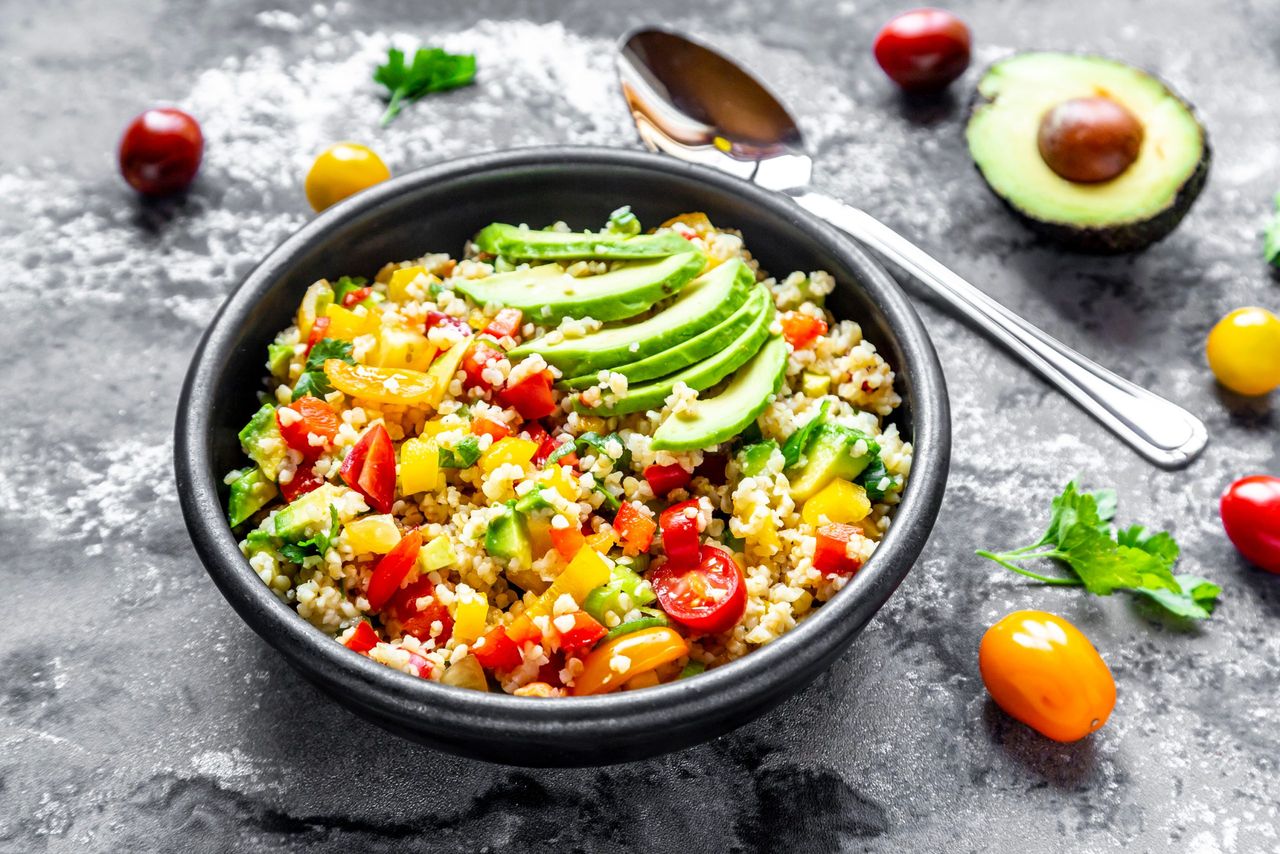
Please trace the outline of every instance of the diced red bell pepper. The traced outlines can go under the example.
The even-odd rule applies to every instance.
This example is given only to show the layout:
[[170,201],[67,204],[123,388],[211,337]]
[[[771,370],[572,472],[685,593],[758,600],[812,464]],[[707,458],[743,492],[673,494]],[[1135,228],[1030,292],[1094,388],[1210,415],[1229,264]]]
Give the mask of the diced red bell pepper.
[[658,524],[643,512],[635,502],[627,501],[622,504],[615,517],[613,526],[619,534],[625,553],[632,555],[648,551]]
[[368,298],[372,293],[372,287],[366,286],[350,291],[344,295],[341,303],[344,308],[351,308]]
[[471,646],[470,650],[484,668],[491,670],[500,670],[505,671],[513,669],[521,664],[522,658],[519,646],[509,637],[503,626],[495,626],[484,634],[478,642]]
[[[554,437],[549,437],[543,440],[533,458],[533,463],[535,467],[541,468],[555,451],[564,444],[573,442],[573,438],[565,433]],[[557,464],[567,466],[576,466],[579,461],[575,451],[571,451],[556,458]]]
[[[332,441],[341,423],[338,415],[328,403],[312,396],[307,395],[278,410],[276,416],[282,438],[289,447],[299,452],[307,460],[315,460]],[[309,437],[313,434],[323,438],[324,442],[319,445],[312,444]],[[300,416],[296,418],[281,415],[286,408]]]
[[360,653],[368,652],[378,644],[380,639],[370,624],[362,619],[357,625],[353,633],[345,643],[346,647]]
[[396,479],[396,466],[394,446],[383,424],[376,424],[365,432],[348,454],[340,469],[340,475],[345,483],[362,494],[374,509],[381,513],[389,513],[394,503]]
[[522,614],[514,620],[506,629],[507,634],[518,646],[531,641],[539,643],[543,640],[542,632],[527,614]]
[[566,653],[573,653],[577,651],[590,648],[607,634],[607,629],[587,613],[583,611],[573,612],[574,625],[571,629],[559,632],[561,649]]
[[413,652],[408,652],[409,662],[416,670],[419,678],[430,679],[434,672],[434,666],[426,659]]
[[503,358],[503,353],[485,341],[477,341],[474,345],[470,347],[463,359],[462,366],[465,373],[464,388],[469,389],[478,387],[490,391],[494,386],[483,374],[489,363]]
[[799,312],[791,311],[782,314],[781,323],[784,336],[794,349],[803,349],[809,346],[820,336],[827,332],[828,326],[824,320]]
[[828,524],[818,528],[816,535],[816,545],[813,566],[827,576],[837,575],[852,576],[861,568],[861,560],[847,556],[847,545],[859,529],[855,526],[844,524]]
[[482,334],[487,334],[499,339],[509,336],[518,340],[523,318],[522,310],[514,308],[503,308],[494,316],[486,327],[482,330]]
[[316,475],[310,463],[304,461],[295,471],[292,478],[287,482],[280,482],[279,486],[285,500],[291,502],[300,496],[316,489],[324,483],[325,479]]
[[405,579],[416,563],[422,543],[422,535],[419,529],[415,528],[405,534],[392,550],[380,559],[371,576],[366,596],[371,610],[380,611],[400,588]]
[[659,526],[662,532],[663,546],[668,560],[683,565],[698,562],[700,554],[700,533],[698,523],[699,512],[697,499],[689,499],[666,508],[659,516]]
[[487,435],[492,436],[494,443],[511,435],[512,431],[505,425],[484,417],[477,417],[471,423],[471,432],[476,435]]
[[304,355],[309,354],[314,345],[325,338],[332,319],[326,316],[322,316],[315,319],[307,339]]
[[[442,646],[450,639],[454,621],[446,605],[435,599],[424,608],[419,608],[418,601],[424,597],[434,596],[435,588],[430,579],[424,576],[399,590],[393,595],[389,608],[396,618],[400,621],[402,633],[412,635],[422,641],[434,639],[438,647]],[[438,634],[432,635],[435,622],[440,622],[441,630]]]
[[462,319],[433,310],[430,310],[426,316],[424,326],[426,331],[441,325],[450,326],[464,333],[464,335],[470,336],[472,333],[470,326]]
[[[531,421],[523,424],[520,429],[520,433],[530,440],[539,444],[540,451],[542,444],[548,440],[550,436],[540,422],[535,421]],[[541,465],[537,460],[536,453],[534,459],[536,465]]]
[[515,385],[503,388],[499,393],[499,400],[505,405],[515,408],[524,419],[537,419],[547,417],[556,411],[557,406],[552,392],[553,378],[550,372],[545,370],[528,377]]
[[565,560],[571,560],[585,544],[585,537],[581,530],[570,527],[561,529],[553,526],[550,530],[550,535],[553,546]]
[[673,490],[687,486],[691,479],[692,474],[677,463],[666,465],[651,465],[645,468],[644,475],[650,486],[655,496],[664,497]]

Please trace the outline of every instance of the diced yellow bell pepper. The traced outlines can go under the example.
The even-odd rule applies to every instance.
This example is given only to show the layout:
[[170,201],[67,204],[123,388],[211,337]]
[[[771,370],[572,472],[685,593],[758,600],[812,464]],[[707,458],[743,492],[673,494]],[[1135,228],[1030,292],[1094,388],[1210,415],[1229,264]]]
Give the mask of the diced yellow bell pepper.
[[528,522],[532,551],[535,560],[541,557],[554,547],[550,532],[550,522],[548,518],[530,518]]
[[489,474],[503,464],[513,464],[525,468],[529,467],[532,459],[539,447],[538,443],[531,440],[512,437],[505,437],[494,443],[479,457],[479,465],[484,473]]
[[329,327],[326,331],[326,337],[351,341],[362,335],[377,334],[381,327],[380,314],[366,306],[363,312],[356,312],[332,303],[324,311],[324,315],[330,319]]
[[387,281],[388,287],[388,298],[395,302],[404,302],[410,299],[406,287],[420,275],[427,275],[427,271],[422,266],[411,266],[394,270]]
[[435,490],[439,484],[439,452],[434,442],[429,439],[411,438],[403,442],[400,449],[399,474],[402,494],[406,495]]
[[590,548],[581,548],[563,571],[530,609],[533,615],[552,613],[556,601],[561,595],[568,594],[580,605],[591,590],[606,583],[611,577],[609,565],[598,552]]
[[556,464],[554,464],[543,478],[544,482],[568,501],[576,501],[580,493],[580,488],[578,482],[570,472],[569,467]]
[[363,517],[348,523],[345,527],[347,542],[355,554],[386,554],[401,540],[401,534],[390,514],[383,514]]
[[430,343],[425,335],[408,329],[392,327],[380,329],[379,342],[374,358],[368,363],[379,367],[414,370],[423,372],[427,371],[437,352],[436,346]]
[[830,389],[831,378],[829,376],[813,372],[805,371],[802,375],[802,391],[804,395],[811,398],[820,397],[827,394]]
[[487,595],[467,588],[461,589],[454,598],[453,613],[454,622],[453,635],[459,642],[470,644],[484,633],[488,609]]
[[585,541],[588,546],[601,554],[605,554],[617,544],[617,535],[615,531],[611,530],[606,530],[586,537]]
[[415,371],[382,368],[359,365],[350,365],[340,359],[329,359],[324,362],[324,373],[335,388],[350,396],[368,401],[410,406],[428,404],[432,401],[435,389],[435,381],[426,373]]
[[457,342],[446,351],[438,356],[428,371],[428,375],[435,381],[435,389],[425,402],[433,406],[438,406],[447,390],[465,355],[471,343],[469,336]]
[[333,301],[334,293],[328,282],[322,279],[312,284],[305,293],[299,307],[296,320],[299,331],[300,338],[305,341],[310,333],[316,318],[324,314]]
[[465,422],[451,423],[447,423],[441,419],[432,419],[424,422],[420,431],[420,435],[424,437],[435,437],[442,433],[454,430],[466,428]]
[[424,571],[429,572],[437,570],[454,563],[457,559],[450,540],[447,535],[441,535],[434,538],[424,545],[419,552],[419,561]]
[[805,501],[802,510],[802,518],[805,523],[814,527],[824,524],[823,517],[827,523],[853,524],[862,520],[870,513],[871,505],[863,487],[842,478],[836,478],[821,490]]

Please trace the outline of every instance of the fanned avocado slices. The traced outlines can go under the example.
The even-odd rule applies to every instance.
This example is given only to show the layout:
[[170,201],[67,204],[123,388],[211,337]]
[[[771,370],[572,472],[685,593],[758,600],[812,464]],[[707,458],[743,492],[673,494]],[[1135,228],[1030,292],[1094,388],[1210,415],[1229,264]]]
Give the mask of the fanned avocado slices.
[[736,436],[758,417],[781,386],[787,362],[788,347],[784,339],[776,337],[769,339],[759,351],[742,367],[717,395],[696,401],[682,412],[669,416],[655,431],[651,446],[654,450],[684,450],[705,449]]
[[[518,358],[537,353],[568,377],[591,375],[603,369],[633,362],[660,354],[713,326],[736,311],[747,299],[755,285],[754,273],[739,260],[735,259],[716,267],[687,285],[670,305],[650,317],[635,323],[601,329],[578,338],[567,338],[557,343],[549,343],[545,337],[533,340],[511,351],[510,358]],[[603,319],[595,313],[587,312],[590,316]]]
[[548,264],[482,278],[458,280],[454,288],[481,304],[520,308],[531,321],[544,325],[553,324],[565,317],[590,317],[603,321],[620,320],[642,313],[658,302],[678,292],[699,274],[705,265],[705,257],[698,251],[687,251],[657,260],[638,262],[598,275],[574,277],[557,264]]
[[481,251],[515,260],[639,260],[665,257],[689,251],[690,243],[682,237],[673,233],[628,236],[594,232],[564,232],[526,229],[503,223],[493,223],[481,230],[474,239],[475,246]]
[[579,402],[578,407],[580,412],[604,416],[610,416],[661,408],[666,397],[670,395],[676,383],[681,382],[696,390],[710,388],[747,362],[760,348],[769,335],[769,328],[774,316],[774,306],[768,292],[762,288],[756,288],[748,305],[753,314],[750,325],[735,339],[729,342],[712,355],[683,370],[643,384],[629,387],[616,403],[589,408]]

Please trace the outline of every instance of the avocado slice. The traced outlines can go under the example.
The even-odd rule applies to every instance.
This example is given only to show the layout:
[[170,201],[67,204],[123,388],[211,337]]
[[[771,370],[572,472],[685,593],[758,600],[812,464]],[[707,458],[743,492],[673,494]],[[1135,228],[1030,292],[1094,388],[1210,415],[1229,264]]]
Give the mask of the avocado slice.
[[474,238],[475,245],[482,252],[515,260],[635,260],[661,258],[689,251],[692,245],[682,237],[674,233],[629,236],[615,233],[569,232],[524,229],[504,223],[492,223],[480,231]]
[[331,522],[330,505],[335,503],[349,489],[330,483],[324,483],[318,488],[299,497],[279,511],[273,518],[275,535],[287,541],[295,542],[321,530],[327,530]]
[[655,431],[651,445],[654,450],[681,450],[706,449],[735,436],[756,419],[782,384],[788,357],[788,347],[784,339],[776,337],[770,339],[735,375],[717,396],[696,401],[687,409],[666,419]]
[[274,498],[277,494],[277,486],[256,467],[244,469],[230,485],[230,491],[228,505],[229,521],[233,528],[243,523]]
[[875,442],[858,431],[841,425],[821,424],[814,431],[803,453],[800,464],[788,471],[791,497],[798,502],[806,500],[836,478],[854,481],[877,457],[880,448]]
[[516,509],[513,500],[505,506],[502,513],[491,520],[487,526],[484,543],[485,549],[491,556],[508,559],[516,558],[521,568],[529,568],[532,563],[532,542],[525,515]]
[[[970,154],[987,184],[1029,227],[1073,249],[1094,252],[1122,252],[1140,249],[1167,235],[1181,221],[1205,183],[1211,156],[1207,136],[1190,105],[1155,77],[1133,66],[1102,57],[1046,52],[1017,54],[990,67],[979,83],[966,131]],[[1143,139],[1135,161],[1115,178],[1099,183],[1079,183],[1062,178],[1045,163],[1038,145],[1039,126],[1045,114],[1066,100],[1102,96],[1115,101],[1131,112],[1143,127]]]
[[688,251],[656,260],[636,262],[600,275],[577,277],[570,275],[559,264],[548,264],[482,278],[457,280],[454,288],[477,302],[521,309],[530,320],[544,325],[554,323],[565,317],[590,317],[603,321],[625,319],[644,312],[655,303],[678,292],[701,272],[705,264],[705,257],[697,251]]
[[678,372],[650,382],[631,387],[616,403],[589,408],[579,402],[576,406],[579,412],[602,416],[610,416],[661,408],[677,382],[682,382],[699,391],[713,386],[748,361],[760,348],[769,335],[769,328],[774,316],[773,302],[766,290],[757,288],[749,304],[754,312],[751,324],[736,338],[710,357]]
[[746,302],[755,286],[754,274],[742,261],[735,259],[718,266],[688,284],[671,304],[651,317],[639,322],[602,329],[578,338],[572,338],[549,344],[544,336],[511,350],[508,355],[513,359],[536,353],[569,377],[592,376],[600,370],[634,362],[665,352],[710,328],[731,315]]
[[274,482],[281,464],[286,456],[286,446],[282,439],[277,422],[275,407],[269,403],[263,405],[252,417],[238,435],[244,453],[258,465],[267,479]]

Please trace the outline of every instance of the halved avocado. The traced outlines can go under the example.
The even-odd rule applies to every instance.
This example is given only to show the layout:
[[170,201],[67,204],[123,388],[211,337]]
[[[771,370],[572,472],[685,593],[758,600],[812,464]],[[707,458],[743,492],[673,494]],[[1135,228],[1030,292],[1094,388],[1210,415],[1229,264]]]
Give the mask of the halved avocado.
[[493,223],[480,231],[474,239],[477,248],[484,252],[516,260],[579,260],[583,259],[632,260],[658,258],[689,251],[690,243],[678,234],[670,233],[629,236],[605,233],[583,232],[565,232],[525,229],[502,223]]
[[[966,133],[970,154],[989,187],[1031,228],[1073,249],[1092,252],[1123,252],[1138,250],[1167,235],[1182,219],[1203,187],[1211,158],[1207,137],[1191,106],[1156,77],[1130,65],[1102,57],[1046,52],[1017,54],[990,67],[979,82]],[[1064,179],[1045,162],[1038,139],[1043,117],[1063,102],[1102,97],[1118,103],[1137,119],[1144,134],[1135,160],[1116,177],[1095,184]]]

